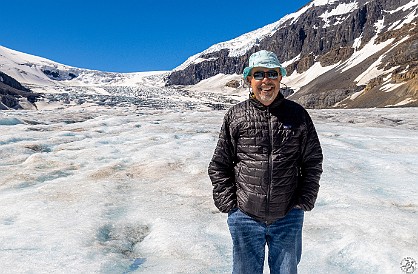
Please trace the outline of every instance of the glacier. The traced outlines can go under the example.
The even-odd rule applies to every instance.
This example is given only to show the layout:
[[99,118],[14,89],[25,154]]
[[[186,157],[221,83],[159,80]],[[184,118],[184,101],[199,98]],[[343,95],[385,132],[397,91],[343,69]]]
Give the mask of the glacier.
[[[0,111],[0,263],[3,273],[227,273],[231,271],[231,241],[226,222],[226,215],[219,213],[213,204],[211,183],[207,175],[207,167],[215,146],[225,109],[197,108],[161,108],[130,106],[120,107],[75,105],[32,111]],[[418,259],[417,243],[418,145],[418,112],[416,108],[398,109],[387,108],[354,110],[309,110],[317,129],[324,153],[324,171],[316,207],[305,215],[302,260],[299,267],[301,273],[402,273],[400,263],[406,258]]]

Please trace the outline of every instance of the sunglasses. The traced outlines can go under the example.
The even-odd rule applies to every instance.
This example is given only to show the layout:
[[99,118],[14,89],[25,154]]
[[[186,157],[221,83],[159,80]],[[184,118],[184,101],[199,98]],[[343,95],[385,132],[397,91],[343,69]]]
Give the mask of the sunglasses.
[[262,71],[257,71],[252,74],[252,75],[255,80],[263,80],[265,78],[273,79],[273,80],[278,78],[278,72],[274,70],[271,70],[266,72]]

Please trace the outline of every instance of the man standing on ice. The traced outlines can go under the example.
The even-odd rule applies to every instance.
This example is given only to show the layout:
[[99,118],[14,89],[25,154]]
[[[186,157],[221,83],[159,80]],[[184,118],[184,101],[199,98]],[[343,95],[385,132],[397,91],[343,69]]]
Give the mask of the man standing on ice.
[[218,142],[208,169],[209,175],[213,185],[213,196],[215,204],[220,211],[228,214],[228,224],[233,243],[233,273],[238,274],[248,273],[253,274],[263,273],[265,246],[268,245],[268,262],[271,274],[297,274],[297,266],[301,258],[302,240],[302,231],[304,212],[312,210],[317,197],[323,157],[319,140],[311,118],[303,107],[284,98],[280,91],[280,82],[286,72],[273,52],[262,50],[251,55],[249,59],[249,67],[244,68],[243,77],[251,86],[250,98],[230,108],[225,115]]

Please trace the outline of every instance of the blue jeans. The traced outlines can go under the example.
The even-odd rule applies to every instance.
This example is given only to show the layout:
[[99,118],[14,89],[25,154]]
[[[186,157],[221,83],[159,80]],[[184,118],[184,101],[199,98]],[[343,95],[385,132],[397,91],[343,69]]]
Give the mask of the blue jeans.
[[297,273],[297,266],[301,258],[302,244],[302,230],[304,215],[304,211],[300,209],[293,209],[284,217],[269,225],[258,221],[247,215],[237,208],[228,213],[228,224],[233,243],[233,274],[263,274],[265,254],[265,246],[268,245],[268,263],[271,274],[293,274]]

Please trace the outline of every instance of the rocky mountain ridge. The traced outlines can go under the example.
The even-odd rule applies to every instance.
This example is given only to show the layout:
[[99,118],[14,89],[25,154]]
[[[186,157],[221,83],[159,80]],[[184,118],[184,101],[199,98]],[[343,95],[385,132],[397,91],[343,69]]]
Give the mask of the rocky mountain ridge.
[[[242,55],[231,54],[234,49],[229,48],[228,42],[223,43],[223,47],[203,52],[193,57],[199,61],[188,60],[188,64],[172,72],[167,79],[167,85],[192,85],[218,74],[241,74],[250,55],[257,50],[264,49],[275,52],[286,67],[290,80],[289,87],[296,86],[296,92],[289,97],[309,108],[350,107],[418,106],[418,78],[417,74],[418,54],[418,1],[400,0],[379,0],[365,1],[361,0],[323,1],[315,0],[293,15],[288,16],[279,21],[269,35],[258,36],[258,31],[254,31],[248,41],[248,50]],[[298,79],[308,77],[312,78],[299,87]],[[324,71],[320,76],[310,72],[320,68]],[[355,59],[361,59],[360,63]]]

